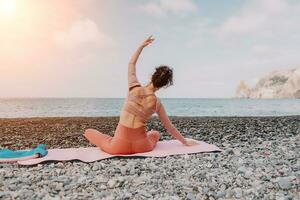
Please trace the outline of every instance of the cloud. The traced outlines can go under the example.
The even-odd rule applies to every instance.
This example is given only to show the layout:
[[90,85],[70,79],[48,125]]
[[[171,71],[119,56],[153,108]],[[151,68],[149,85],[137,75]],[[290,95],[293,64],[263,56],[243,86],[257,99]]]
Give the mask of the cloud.
[[96,23],[89,19],[80,19],[82,20],[75,21],[72,25],[69,30],[55,32],[53,38],[54,42],[57,46],[62,48],[69,49],[77,48],[85,46],[86,47],[94,47],[103,48],[110,47],[115,45],[115,43],[114,39],[99,29]]
[[[173,31],[180,32],[180,30],[182,34],[187,35],[187,40],[185,43],[185,47],[190,48],[196,48],[204,44],[207,40],[209,38],[215,35],[214,34],[212,27],[212,20],[209,18],[204,18],[193,21],[187,24],[178,31],[178,30]],[[187,30],[192,30],[188,34]]]
[[159,17],[164,17],[170,14],[174,14],[183,15],[197,11],[197,6],[190,0],[161,0],[157,2],[150,2],[142,6],[140,6],[140,9],[151,15]]
[[254,57],[258,59],[263,60],[273,59],[275,57],[281,56],[282,54],[279,49],[273,48],[271,46],[264,44],[255,44],[251,49],[251,53]]
[[148,4],[141,6],[141,10],[145,11],[149,14],[156,16],[160,16],[161,17],[166,16],[166,14],[159,4],[153,2],[149,2]]
[[272,48],[266,47],[268,48],[262,47],[253,47],[250,52],[250,54],[245,57],[243,61],[240,61],[240,65],[245,67],[245,68],[258,70],[285,67],[291,68],[299,65],[299,59],[298,50],[296,49],[278,49]]
[[240,13],[232,16],[225,21],[217,31],[218,35],[223,38],[241,36],[247,36],[252,35],[266,37],[271,37],[276,34],[276,30],[281,31],[286,28],[294,28],[297,23],[293,17],[293,15],[298,11],[299,4],[293,5],[286,0],[257,0],[253,1],[250,1],[245,4]]

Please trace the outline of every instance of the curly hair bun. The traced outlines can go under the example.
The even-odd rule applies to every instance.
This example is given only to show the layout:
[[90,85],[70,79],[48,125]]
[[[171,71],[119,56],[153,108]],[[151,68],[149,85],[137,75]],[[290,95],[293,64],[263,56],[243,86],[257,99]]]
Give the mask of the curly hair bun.
[[154,86],[154,87],[159,88],[163,87],[167,87],[171,85],[173,85],[173,69],[165,65],[161,65],[161,66],[155,68],[155,71],[152,76],[151,80]]

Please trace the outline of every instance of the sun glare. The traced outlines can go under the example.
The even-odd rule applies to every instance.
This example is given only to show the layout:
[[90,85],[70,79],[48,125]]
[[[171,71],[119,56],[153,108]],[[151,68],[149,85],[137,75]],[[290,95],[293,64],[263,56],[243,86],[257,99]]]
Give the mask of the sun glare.
[[15,0],[0,0],[0,15],[6,17],[10,17],[14,15],[15,9]]

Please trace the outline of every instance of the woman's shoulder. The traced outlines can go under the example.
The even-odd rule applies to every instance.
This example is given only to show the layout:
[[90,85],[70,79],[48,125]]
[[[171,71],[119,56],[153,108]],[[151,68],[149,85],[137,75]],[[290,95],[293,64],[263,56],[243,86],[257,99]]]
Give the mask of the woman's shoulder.
[[129,91],[129,95],[140,96],[147,96],[157,98],[155,94],[155,93],[147,91],[145,86],[138,86],[136,87],[135,87]]
[[135,85],[137,86],[131,87],[133,88],[129,90],[129,94],[136,94],[140,93],[141,90],[143,86],[139,85]]
[[155,111],[158,112],[160,107],[161,107],[162,103],[159,97],[155,96]]

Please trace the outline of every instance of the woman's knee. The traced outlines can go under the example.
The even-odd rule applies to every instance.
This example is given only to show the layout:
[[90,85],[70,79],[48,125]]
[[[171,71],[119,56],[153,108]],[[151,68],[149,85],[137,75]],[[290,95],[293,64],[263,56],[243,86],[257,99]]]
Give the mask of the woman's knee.
[[84,135],[84,137],[88,139],[89,140],[96,138],[98,138],[102,136],[103,134],[103,137],[107,137],[105,135],[95,129],[90,129],[92,128],[85,130]]
[[104,134],[94,129],[87,129],[84,133],[84,137],[91,143],[99,147],[104,148],[105,148],[110,145],[112,138],[111,136]]
[[93,132],[97,130],[90,128],[88,129],[87,129],[83,132],[86,133]]
[[160,137],[161,136],[159,132],[155,130],[153,130],[149,132],[149,137],[154,139],[156,142],[159,141]]
[[84,136],[86,137],[93,133],[94,131],[95,133],[95,129],[94,129],[88,128],[90,129],[86,129],[84,132]]

